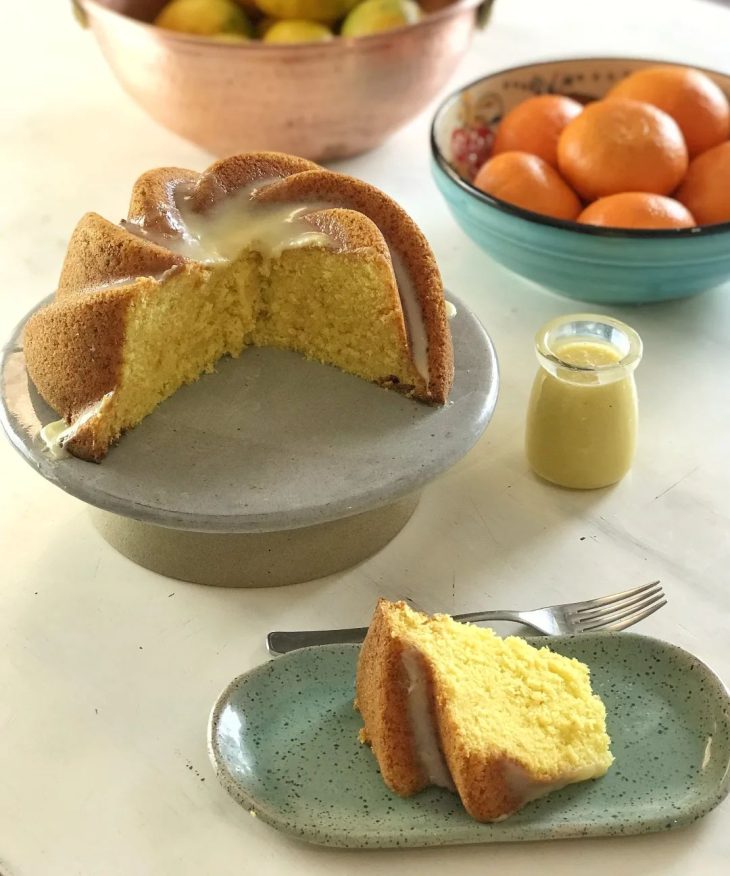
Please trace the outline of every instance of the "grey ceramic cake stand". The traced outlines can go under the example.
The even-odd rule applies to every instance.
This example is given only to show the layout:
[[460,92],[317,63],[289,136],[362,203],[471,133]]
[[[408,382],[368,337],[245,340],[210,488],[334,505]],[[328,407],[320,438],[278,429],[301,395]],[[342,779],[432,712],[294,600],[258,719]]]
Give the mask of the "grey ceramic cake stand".
[[94,523],[109,543],[138,564],[174,578],[223,586],[269,586],[313,579],[351,566],[379,550],[399,532],[414,511],[422,487],[464,455],[485,430],[497,400],[498,372],[493,346],[479,322],[456,297],[449,295],[458,310],[451,322],[455,352],[456,375],[449,403],[443,408],[429,407],[286,351],[250,348],[238,359],[224,358],[213,373],[178,391],[124,438],[98,466],[69,456],[53,460],[39,437],[40,428],[58,417],[42,400],[28,378],[18,328],[4,351],[1,365],[2,421],[11,442],[43,477],[92,506]]

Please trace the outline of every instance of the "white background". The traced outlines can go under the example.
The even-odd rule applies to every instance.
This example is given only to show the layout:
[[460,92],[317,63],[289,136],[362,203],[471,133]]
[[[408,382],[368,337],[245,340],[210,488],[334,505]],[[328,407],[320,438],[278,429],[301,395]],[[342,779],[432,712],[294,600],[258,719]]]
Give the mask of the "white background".
[[[646,356],[637,376],[641,401],[641,445],[633,472],[613,490],[584,494],[552,489],[528,474],[522,450],[524,412],[534,369],[532,335],[542,321],[577,308],[503,271],[458,230],[428,174],[428,111],[376,152],[338,165],[392,193],[423,227],[440,261],[446,284],[471,305],[494,338],[502,368],[501,396],[493,423],[470,455],[426,491],[411,524],[381,554],[349,573],[277,591],[224,591],[174,582],[137,568],[100,540],[81,503],[45,483],[0,439],[0,871],[9,876],[364,873],[435,874],[449,866],[465,874],[720,874],[730,858],[727,803],[687,831],[624,839],[358,853],[318,849],[293,841],[251,818],[226,795],[213,776],[205,751],[205,723],[213,700],[229,679],[266,659],[263,639],[268,629],[366,624],[377,596],[410,597],[424,609],[453,612],[494,607],[524,607],[593,596],[661,577],[670,605],[643,624],[642,630],[693,650],[729,680],[730,538],[729,287],[681,303],[607,311],[630,322],[643,336]],[[123,94],[103,62],[91,35],[76,27],[67,2],[15,3],[4,9],[0,66],[2,86],[0,240],[2,336],[55,285],[68,236],[81,214],[91,208],[116,221],[125,213],[131,183],[141,171],[163,164],[203,169],[211,157],[154,124]],[[718,3],[651,0],[498,0],[494,19],[446,89],[501,67],[552,57],[607,54],[661,57],[730,71],[730,13]]]

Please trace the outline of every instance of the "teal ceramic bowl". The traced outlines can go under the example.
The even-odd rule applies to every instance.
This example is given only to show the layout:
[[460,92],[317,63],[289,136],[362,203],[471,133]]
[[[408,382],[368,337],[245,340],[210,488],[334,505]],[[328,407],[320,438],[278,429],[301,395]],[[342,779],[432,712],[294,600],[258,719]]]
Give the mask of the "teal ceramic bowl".
[[[618,81],[637,69],[667,62],[651,60],[613,59],[572,59],[539,63],[502,71],[469,84],[443,102],[436,113],[431,128],[432,168],[436,184],[461,228],[495,260],[516,273],[552,291],[581,301],[604,304],[639,304],[687,297],[704,292],[730,279],[730,222],[688,229],[634,230],[605,228],[552,219],[518,207],[484,193],[471,184],[462,149],[457,156],[456,143],[465,134],[482,136],[487,142],[504,114],[533,94],[561,93],[585,103],[603,96]],[[730,96],[730,76],[707,70],[704,71]],[[477,138],[473,147],[478,150],[484,141]]]

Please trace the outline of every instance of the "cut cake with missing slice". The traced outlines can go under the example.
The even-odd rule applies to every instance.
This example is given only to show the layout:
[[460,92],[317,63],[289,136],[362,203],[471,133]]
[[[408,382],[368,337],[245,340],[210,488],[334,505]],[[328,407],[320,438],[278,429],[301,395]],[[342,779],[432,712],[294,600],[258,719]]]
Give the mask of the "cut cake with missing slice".
[[99,462],[124,432],[134,427],[177,389],[213,369],[223,355],[237,356],[248,346],[270,346],[291,350],[429,404],[445,404],[454,375],[453,355],[440,274],[428,242],[407,213],[388,196],[364,182],[292,156],[263,152],[237,155],[215,163],[202,174],[176,168],[159,168],[142,175],[134,186],[127,219],[116,225],[91,212],[82,219],[72,236],[54,301],[30,317],[24,329],[24,350],[29,376],[44,399],[65,421],[55,440],[77,457]]
[[604,703],[591,690],[589,668],[577,660],[529,644],[519,637],[500,638],[491,630],[456,622],[447,615],[428,616],[412,610],[403,602],[393,603],[380,599],[358,660],[355,704],[365,722],[360,739],[371,746],[386,784],[400,796],[409,796],[433,784],[456,789],[467,811],[478,821],[500,821],[534,799],[566,785],[602,776],[612,764]]

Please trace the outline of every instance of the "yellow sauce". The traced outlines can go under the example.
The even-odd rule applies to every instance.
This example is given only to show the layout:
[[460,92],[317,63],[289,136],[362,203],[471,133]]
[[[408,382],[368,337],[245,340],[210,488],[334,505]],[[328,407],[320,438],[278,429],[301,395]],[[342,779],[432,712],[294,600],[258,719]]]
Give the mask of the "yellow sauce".
[[[555,364],[555,375],[541,366],[534,382],[528,410],[526,444],[528,461],[533,470],[544,479],[565,487],[587,489],[607,486],[620,480],[630,468],[635,452],[638,414],[636,389],[632,370],[605,367],[619,364],[622,358],[620,351],[610,344],[589,340],[570,340],[551,349],[563,365]],[[573,370],[567,366],[573,365],[585,370]]]

